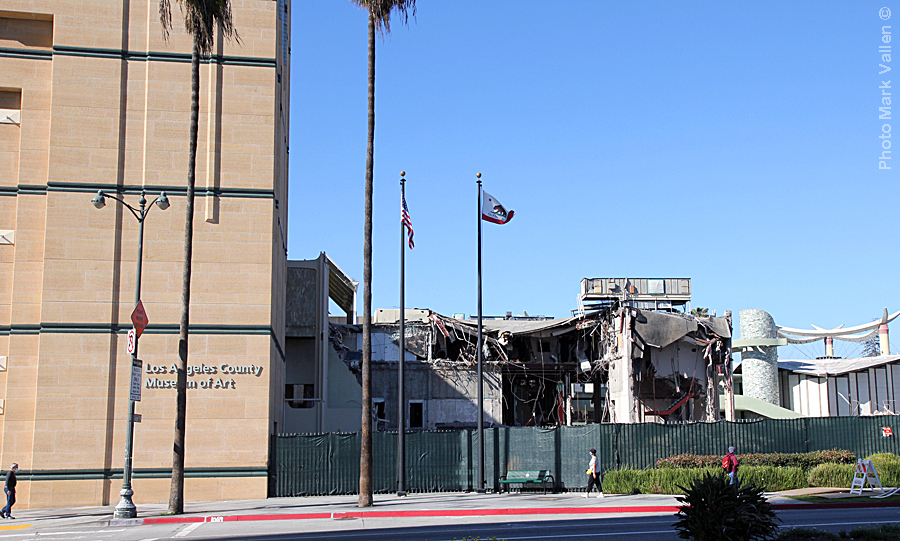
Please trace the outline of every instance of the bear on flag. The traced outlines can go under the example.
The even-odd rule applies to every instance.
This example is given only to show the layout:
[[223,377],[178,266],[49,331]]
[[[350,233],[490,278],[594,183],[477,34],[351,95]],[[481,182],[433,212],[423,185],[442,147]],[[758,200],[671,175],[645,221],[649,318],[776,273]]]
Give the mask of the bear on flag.
[[509,222],[513,218],[514,210],[507,211],[504,206],[492,196],[483,190],[483,197],[481,213],[483,220],[502,225]]

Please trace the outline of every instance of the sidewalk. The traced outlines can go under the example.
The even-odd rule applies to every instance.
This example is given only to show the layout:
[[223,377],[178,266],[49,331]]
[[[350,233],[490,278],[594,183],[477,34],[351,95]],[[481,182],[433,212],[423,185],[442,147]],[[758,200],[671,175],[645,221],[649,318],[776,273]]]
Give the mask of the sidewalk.
[[[302,520],[356,518],[460,517],[473,516],[510,516],[531,517],[557,515],[614,514],[675,514],[679,504],[673,495],[608,495],[604,498],[583,498],[582,493],[542,494],[527,493],[523,494],[429,493],[398,497],[392,494],[375,495],[373,508],[357,508],[357,495],[281,498],[212,502],[186,503],[184,515],[164,516],[167,504],[141,504],[138,500],[138,519],[113,520],[114,506],[41,509],[15,511],[16,521],[0,521],[0,526],[12,526],[18,524],[33,524],[45,528],[93,526],[132,526],[174,523],[281,520]],[[767,495],[776,509],[846,507],[900,507],[900,503],[878,502],[809,504],[776,493]]]

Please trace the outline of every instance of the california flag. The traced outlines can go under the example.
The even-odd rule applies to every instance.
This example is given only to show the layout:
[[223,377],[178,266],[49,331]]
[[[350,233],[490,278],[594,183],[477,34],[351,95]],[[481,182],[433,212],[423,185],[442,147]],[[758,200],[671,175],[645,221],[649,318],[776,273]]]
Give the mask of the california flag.
[[487,221],[498,224],[504,224],[508,222],[513,218],[514,213],[513,209],[508,211],[494,198],[486,192],[483,192],[482,209],[482,218]]

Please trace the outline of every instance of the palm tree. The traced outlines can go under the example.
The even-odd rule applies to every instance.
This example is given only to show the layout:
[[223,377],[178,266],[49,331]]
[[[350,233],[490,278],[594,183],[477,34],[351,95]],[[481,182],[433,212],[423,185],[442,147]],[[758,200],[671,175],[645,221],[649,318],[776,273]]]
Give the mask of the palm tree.
[[[182,10],[186,32],[192,36],[193,43],[191,61],[191,104],[189,157],[187,185],[182,296],[182,309],[179,328],[179,358],[177,363],[176,414],[173,465],[168,512],[172,514],[183,514],[186,407],[186,394],[189,314],[194,202],[195,176],[198,130],[199,102],[199,65],[201,55],[206,56],[213,51],[216,28],[221,28],[223,35],[229,39],[233,38],[240,42],[239,36],[233,25],[231,5],[230,0],[175,0]],[[171,26],[171,0],[159,0],[160,19],[166,40]]]
[[374,156],[375,96],[375,37],[376,31],[383,37],[385,32],[390,33],[390,14],[395,9],[407,25],[409,12],[415,16],[415,0],[350,0],[355,4],[368,11],[368,128],[365,194],[364,259],[364,295],[363,335],[361,441],[359,495],[358,507],[373,506],[372,470],[371,399],[371,343],[372,221],[373,166]]

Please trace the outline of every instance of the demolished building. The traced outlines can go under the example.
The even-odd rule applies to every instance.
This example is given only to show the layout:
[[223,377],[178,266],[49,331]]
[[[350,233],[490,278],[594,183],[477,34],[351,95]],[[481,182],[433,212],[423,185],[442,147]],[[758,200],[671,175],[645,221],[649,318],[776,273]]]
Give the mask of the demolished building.
[[[606,299],[588,299],[574,316],[557,319],[527,317],[483,318],[483,409],[485,426],[549,426],[609,422],[618,423],[712,421],[720,419],[719,375],[730,374],[731,344],[731,313],[723,317],[698,317],[677,309],[680,302],[655,296],[653,305],[641,300],[640,290],[649,282],[623,279]],[[477,426],[477,320],[446,316],[429,310],[405,310],[405,414],[408,429],[432,429],[472,427]],[[372,328],[372,373],[373,426],[378,430],[396,430],[398,421],[399,309],[375,311]],[[303,406],[322,409],[321,419],[337,418],[323,411],[329,407],[354,408],[358,411],[362,335],[360,325],[331,323],[328,332],[328,377],[341,380],[340,387],[323,383],[330,396],[317,399],[314,390]],[[317,426],[286,426],[287,432],[330,431],[328,422]],[[340,430],[359,429],[343,423]]]

